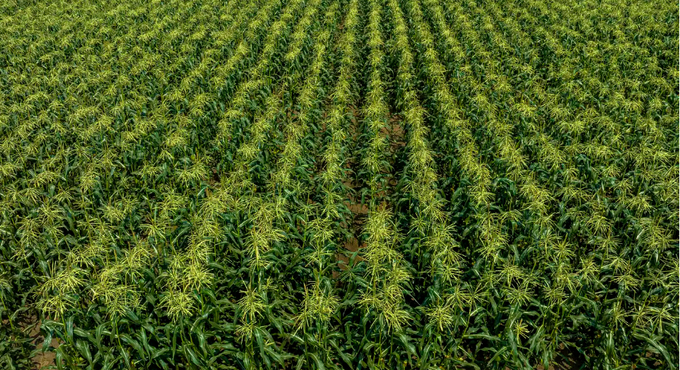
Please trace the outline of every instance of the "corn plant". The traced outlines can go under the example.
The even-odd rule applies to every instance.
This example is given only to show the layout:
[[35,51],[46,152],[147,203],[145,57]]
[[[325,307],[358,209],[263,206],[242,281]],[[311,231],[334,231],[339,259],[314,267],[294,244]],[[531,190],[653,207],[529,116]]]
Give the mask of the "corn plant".
[[678,3],[633,0],[493,1],[465,0],[164,0],[115,2],[7,0],[0,7],[0,368],[97,369],[657,369],[678,369],[678,311],[678,211]]

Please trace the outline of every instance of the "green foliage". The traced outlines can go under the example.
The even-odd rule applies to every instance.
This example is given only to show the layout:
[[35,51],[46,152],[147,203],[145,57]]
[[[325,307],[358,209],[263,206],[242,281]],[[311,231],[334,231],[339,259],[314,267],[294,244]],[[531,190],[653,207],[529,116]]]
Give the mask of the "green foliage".
[[115,2],[14,0],[0,5],[0,369],[29,369],[45,352],[54,352],[53,369],[531,369],[539,367],[595,369],[678,369],[679,323],[678,196],[678,4],[669,1],[415,0],[166,0]]

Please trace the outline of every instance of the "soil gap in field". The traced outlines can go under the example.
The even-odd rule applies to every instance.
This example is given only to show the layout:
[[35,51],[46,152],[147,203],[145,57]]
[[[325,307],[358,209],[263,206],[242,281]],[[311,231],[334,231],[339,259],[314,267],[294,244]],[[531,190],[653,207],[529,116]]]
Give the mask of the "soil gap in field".
[[[22,338],[30,338],[30,342],[31,346],[34,346],[34,353],[31,359],[34,369],[43,369],[55,367],[56,365],[55,359],[57,354],[53,351],[49,351],[49,347],[55,349],[61,345],[61,341],[57,338],[52,338],[48,347],[48,351],[42,353],[42,348],[45,338],[41,333],[41,321],[36,314],[30,315],[21,315],[21,316],[16,324],[23,334]],[[0,324],[9,326],[8,320],[2,320]],[[14,340],[19,340],[15,336]]]
[[[348,199],[344,202],[352,215],[349,222],[346,226],[351,236],[343,243],[342,247],[351,253],[356,252],[364,246],[360,241],[360,237],[368,212],[368,205],[362,202],[359,189],[358,181],[355,179],[357,166],[360,166],[360,159],[357,154],[357,144],[360,132],[358,128],[359,110],[352,106],[348,108],[352,111],[352,115],[351,123],[349,127],[350,145],[350,152],[353,155],[349,155],[345,165],[350,174],[342,184],[350,190],[348,194]],[[341,270],[346,270],[349,264],[349,259],[343,250],[337,253],[338,264]],[[335,271],[332,276],[337,279],[340,275]],[[361,258],[360,256],[357,261]]]

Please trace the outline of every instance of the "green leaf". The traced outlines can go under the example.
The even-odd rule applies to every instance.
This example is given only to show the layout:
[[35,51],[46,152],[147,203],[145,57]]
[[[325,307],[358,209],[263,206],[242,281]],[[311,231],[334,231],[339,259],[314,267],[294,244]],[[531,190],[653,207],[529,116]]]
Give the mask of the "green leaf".
[[76,347],[82,356],[86,359],[87,359],[90,364],[93,362],[91,353],[89,347],[89,345],[84,341],[80,339],[76,340]]
[[320,359],[315,353],[311,352],[308,354],[310,358],[311,357],[314,362],[315,366],[316,364],[316,369],[321,370],[325,370],[325,367],[323,363]]

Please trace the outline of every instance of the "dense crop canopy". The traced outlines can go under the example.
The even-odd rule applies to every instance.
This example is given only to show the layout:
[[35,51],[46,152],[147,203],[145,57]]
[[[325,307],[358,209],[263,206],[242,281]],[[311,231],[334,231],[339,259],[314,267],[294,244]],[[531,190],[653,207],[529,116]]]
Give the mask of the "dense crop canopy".
[[678,369],[679,333],[678,228],[678,4],[671,1],[615,0],[181,0],[123,1],[6,0],[0,3],[0,369],[58,368],[71,369]]

